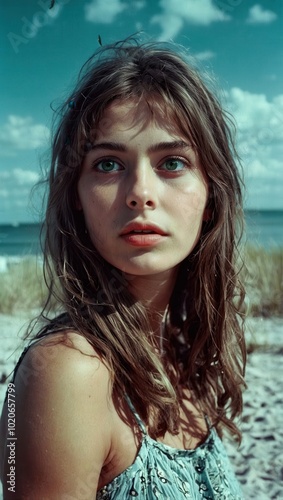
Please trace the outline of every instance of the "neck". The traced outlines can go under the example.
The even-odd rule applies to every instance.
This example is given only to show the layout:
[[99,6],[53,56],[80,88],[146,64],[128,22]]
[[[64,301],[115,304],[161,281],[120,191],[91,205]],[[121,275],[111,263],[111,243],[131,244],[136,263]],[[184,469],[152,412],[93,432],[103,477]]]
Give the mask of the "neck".
[[178,268],[175,268],[162,273],[146,276],[139,276],[131,277],[130,282],[130,290],[133,295],[145,305],[153,332],[159,336],[161,322],[175,285]]

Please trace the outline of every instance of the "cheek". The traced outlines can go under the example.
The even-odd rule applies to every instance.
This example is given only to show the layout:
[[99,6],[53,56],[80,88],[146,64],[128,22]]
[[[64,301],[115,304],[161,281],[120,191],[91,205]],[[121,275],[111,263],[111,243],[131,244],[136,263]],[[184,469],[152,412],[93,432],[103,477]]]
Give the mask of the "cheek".
[[88,212],[87,217],[85,214],[85,224],[91,241],[95,248],[101,253],[104,247],[107,240],[107,236],[108,232],[105,224],[105,220],[98,215],[100,214],[94,213],[91,216]]
[[104,243],[110,233],[109,229],[111,225],[111,222],[116,212],[111,206],[111,197],[104,190],[92,188],[92,189],[85,190],[80,192],[80,203],[82,211],[84,215],[85,224],[92,241],[95,246],[102,244]]
[[179,194],[175,199],[176,207],[180,213],[183,217],[190,216],[197,219],[202,218],[205,208],[207,201],[207,190],[205,186],[201,186],[201,189],[195,189],[192,187],[183,190]]
[[184,211],[194,213],[196,217],[198,213],[203,213],[207,203],[209,190],[207,181],[203,176],[200,170],[195,171],[190,171],[187,175],[180,178],[173,187],[174,187],[174,192],[171,193],[170,199],[175,201],[179,206],[179,210],[182,210],[182,206]]
[[78,185],[78,203],[77,201],[78,208],[82,210],[84,214],[86,220],[90,220],[93,218],[97,218],[97,215],[103,216],[103,215],[107,209],[107,197],[102,190],[100,190],[84,182],[84,183]]

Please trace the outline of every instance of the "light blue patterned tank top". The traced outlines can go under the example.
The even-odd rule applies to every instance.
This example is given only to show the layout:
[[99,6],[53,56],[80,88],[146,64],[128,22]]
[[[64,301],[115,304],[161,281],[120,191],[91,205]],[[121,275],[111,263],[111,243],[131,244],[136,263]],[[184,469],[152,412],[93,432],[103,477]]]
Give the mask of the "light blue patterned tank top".
[[177,449],[156,441],[147,434],[145,426],[135,411],[130,401],[128,402],[142,434],[142,441],[139,451],[133,464],[120,474],[112,481],[97,492],[96,500],[124,500],[135,498],[142,500],[180,500],[187,499],[200,500],[204,499],[215,500],[243,500],[243,496],[230,464],[224,447],[214,428],[209,427],[209,434],[205,442],[193,450],[187,450]]
[[[126,398],[129,406],[141,431],[142,439],[139,451],[133,464],[97,492],[96,500],[124,500],[135,498],[142,500],[181,500],[185,499],[196,500],[243,500],[244,498],[232,469],[224,447],[214,428],[209,425],[209,434],[205,442],[193,450],[187,450],[177,449],[156,441],[149,436],[145,426],[136,412],[130,400]],[[24,349],[14,369],[13,382],[19,365],[27,351],[35,341]]]

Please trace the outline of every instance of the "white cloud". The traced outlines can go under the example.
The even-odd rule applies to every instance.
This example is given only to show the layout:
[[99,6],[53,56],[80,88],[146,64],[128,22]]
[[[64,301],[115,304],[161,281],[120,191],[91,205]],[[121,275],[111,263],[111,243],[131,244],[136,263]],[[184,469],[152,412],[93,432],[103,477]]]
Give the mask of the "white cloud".
[[207,26],[214,22],[225,21],[230,20],[230,16],[226,14],[214,4],[212,0],[160,0],[159,5],[162,10],[161,14],[156,15],[151,19],[151,23],[159,24],[162,30],[159,40],[168,40],[178,35],[185,23],[198,25]]
[[20,185],[27,185],[36,183],[39,179],[39,175],[37,172],[29,170],[25,170],[20,168],[15,168],[12,173],[15,179],[18,183]]
[[277,14],[270,10],[264,10],[262,6],[258,4],[255,5],[249,9],[249,15],[246,21],[247,23],[252,24],[268,24],[276,20],[277,18]]
[[[7,198],[9,197],[9,193],[8,189],[0,189],[0,199],[3,198]],[[0,178],[1,180],[1,175]]]
[[239,88],[233,87],[228,94],[229,106],[237,121],[239,128],[242,133],[253,131],[256,135],[259,142],[268,142],[278,140],[283,140],[283,95],[278,95],[269,102],[265,94],[254,94]]
[[107,24],[111,24],[115,20],[116,16],[122,12],[126,9],[127,5],[120,0],[91,0],[93,1],[85,5],[85,16],[86,20],[95,23]]
[[[1,208],[0,213],[0,219],[1,223],[9,223],[13,222],[26,221],[30,219],[32,214],[30,210],[31,206],[29,205],[30,201],[30,189],[21,187],[12,187],[6,190],[0,190],[0,204]],[[8,196],[5,196],[5,191],[8,192]]]
[[277,208],[282,205],[283,179],[283,94],[277,96],[271,100],[268,100],[265,94],[254,94],[243,90],[239,88],[232,88],[227,94],[228,108],[232,113],[235,119],[237,127],[237,144],[244,169],[244,174],[247,186],[249,206],[263,206]]
[[34,123],[33,117],[24,117],[13,115],[9,115],[6,123],[0,127],[0,139],[1,155],[12,155],[18,150],[30,150],[35,149],[45,144],[49,137],[49,129],[44,125]]
[[249,177],[261,178],[261,179],[265,178],[269,176],[269,171],[270,165],[266,165],[266,163],[263,163],[263,161],[257,158],[253,158],[247,167],[248,171],[247,173]]
[[[151,20],[151,23],[161,24],[160,25],[163,30],[161,34],[158,38],[158,40],[164,41],[173,39],[181,30],[183,26],[184,22],[180,16],[172,14],[166,13],[164,12],[163,14],[154,16]],[[168,20],[170,16],[170,21]]]
[[11,222],[11,220],[28,220],[32,214],[28,212],[34,203],[30,204],[32,200],[31,198],[32,188],[38,181],[40,177],[38,172],[29,169],[19,168],[11,168],[4,171],[0,171],[0,187],[1,185],[0,194],[0,216],[1,222]]
[[0,171],[0,176],[1,186],[5,186],[4,187],[2,194],[6,191],[6,188],[26,185],[27,186],[31,186],[35,184],[39,180],[39,176],[38,172],[30,170],[26,170],[21,168],[15,168],[13,169],[4,171]]
[[214,58],[216,54],[213,52],[209,50],[207,50],[195,54],[194,57],[200,61],[205,61]]
[[137,1],[133,1],[131,4],[132,7],[138,10],[140,10],[146,7],[146,1],[142,0],[135,0]]

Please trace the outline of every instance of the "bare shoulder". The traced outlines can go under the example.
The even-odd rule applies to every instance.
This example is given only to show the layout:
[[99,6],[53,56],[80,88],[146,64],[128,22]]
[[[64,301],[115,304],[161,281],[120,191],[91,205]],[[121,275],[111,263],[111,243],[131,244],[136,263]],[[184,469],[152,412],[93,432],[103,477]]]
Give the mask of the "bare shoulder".
[[[41,499],[59,499],[68,494],[70,498],[80,498],[80,491],[84,489],[84,498],[94,498],[100,473],[110,451],[112,426],[114,411],[111,395],[111,376],[108,368],[87,340],[75,332],[65,332],[48,336],[29,349],[19,366],[15,380],[16,394],[15,404],[16,408],[16,447],[17,469],[16,480],[17,498]],[[9,467],[6,447],[3,459],[3,480]],[[2,432],[7,445],[4,419],[8,412],[4,408],[2,418]],[[9,498],[9,492],[3,498]]]
[[[110,371],[102,359],[95,351],[92,345],[82,336],[75,332],[64,332],[45,337],[30,348],[24,357],[17,372],[15,383],[18,397],[23,393],[33,401],[35,397],[47,401],[49,397],[53,400],[55,396],[63,391],[66,395],[81,396],[86,403],[89,398],[98,400],[107,406],[111,399],[111,384]],[[68,399],[64,398],[65,405]]]
[[[109,371],[107,367],[88,340],[81,335],[73,331],[67,331],[46,336],[31,346],[24,357],[17,375],[17,379],[22,379],[32,381],[33,376],[50,375],[52,379],[56,380],[57,370],[61,371],[61,375],[69,375],[68,370],[75,371],[73,375],[82,376],[84,373],[90,375],[90,372],[94,372],[97,376],[101,376],[109,381]],[[52,367],[52,371],[48,368]]]

